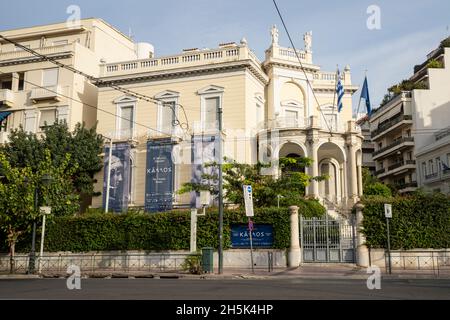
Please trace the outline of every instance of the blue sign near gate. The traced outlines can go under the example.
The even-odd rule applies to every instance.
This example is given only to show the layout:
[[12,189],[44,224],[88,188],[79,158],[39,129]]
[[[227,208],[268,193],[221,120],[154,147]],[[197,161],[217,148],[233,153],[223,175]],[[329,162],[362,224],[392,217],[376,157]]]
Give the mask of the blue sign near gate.
[[[253,224],[252,239],[254,248],[269,248],[273,246],[273,226],[266,224]],[[232,225],[231,230],[231,236],[232,248],[250,248],[250,233],[248,225],[243,224],[241,225]]]
[[164,212],[172,209],[173,195],[173,191],[174,165],[172,159],[173,142],[169,139],[160,139],[156,140],[151,140],[147,142],[147,156],[146,179],[145,206],[145,211],[150,212]]

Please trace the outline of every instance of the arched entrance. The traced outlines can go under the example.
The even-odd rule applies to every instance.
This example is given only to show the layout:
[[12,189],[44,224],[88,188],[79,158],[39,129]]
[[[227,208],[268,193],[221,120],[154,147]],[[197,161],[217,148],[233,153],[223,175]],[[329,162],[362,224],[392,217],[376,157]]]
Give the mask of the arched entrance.
[[[290,142],[283,144],[280,149],[279,154],[279,158],[301,158],[305,157],[305,153],[302,147],[298,144]],[[293,171],[296,172],[305,172],[305,168],[300,169],[295,166],[288,166],[283,169],[283,172]]]
[[328,142],[321,145],[318,150],[318,167],[319,175],[325,175],[329,178],[319,182],[319,196],[324,199],[336,204],[342,202],[342,200],[345,196],[345,165],[344,167],[345,157],[344,153],[340,147],[334,143]]

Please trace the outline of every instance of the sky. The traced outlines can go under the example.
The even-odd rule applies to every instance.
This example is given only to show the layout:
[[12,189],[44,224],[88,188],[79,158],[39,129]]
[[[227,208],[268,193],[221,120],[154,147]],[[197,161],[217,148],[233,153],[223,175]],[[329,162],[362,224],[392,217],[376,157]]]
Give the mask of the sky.
[[[335,71],[337,64],[341,69],[350,64],[353,84],[361,87],[367,72],[372,107],[377,108],[388,87],[412,75],[414,65],[424,62],[428,53],[438,46],[440,41],[449,35],[450,17],[450,1],[446,0],[369,0],[316,1],[293,0],[276,0],[297,49],[303,49],[303,33],[313,31],[313,61],[325,71]],[[33,1],[15,0],[9,1],[6,9],[4,0],[0,5],[0,30],[4,30],[65,21],[71,15],[65,11],[71,4],[80,6],[81,18],[97,17],[103,19],[128,35],[130,31],[135,41],[148,42],[154,45],[157,56],[177,54],[186,48],[216,48],[220,42],[238,42],[244,37],[260,59],[264,59],[264,51],[271,45],[270,28],[274,23],[279,27],[280,46],[291,47],[272,0],[129,0],[125,1],[107,0],[47,0]],[[366,11],[371,4],[380,7],[380,28],[371,30],[367,26],[367,21],[373,14]],[[353,108],[357,108],[360,91],[354,95]]]

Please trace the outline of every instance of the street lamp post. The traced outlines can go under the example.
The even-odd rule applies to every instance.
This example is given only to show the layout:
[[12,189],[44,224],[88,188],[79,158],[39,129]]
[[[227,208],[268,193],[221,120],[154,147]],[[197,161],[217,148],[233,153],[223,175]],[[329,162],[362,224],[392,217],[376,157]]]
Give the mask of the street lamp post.
[[[32,244],[29,260],[28,271],[29,274],[34,274],[35,272],[36,250],[35,246],[36,240],[36,219],[34,219],[33,223]],[[45,174],[41,177],[40,182],[44,185],[48,185],[52,182],[52,178],[49,174]],[[35,186],[34,195],[34,210],[37,211],[38,209],[38,186]],[[25,176],[25,180],[24,181],[26,185],[28,182],[28,180]]]
[[219,268],[218,266],[219,275],[223,273],[223,192],[222,169],[222,161],[223,159],[222,152],[222,107],[220,103],[218,110],[219,137],[219,150],[218,155],[219,161],[218,165],[219,175],[219,238],[218,259]]
[[[32,275],[35,271],[35,264],[36,256],[35,252],[36,226],[36,219],[34,219],[33,222],[32,241],[32,245],[29,260],[28,273]],[[38,207],[38,189],[39,188],[35,187],[34,194],[34,210],[36,211]]]

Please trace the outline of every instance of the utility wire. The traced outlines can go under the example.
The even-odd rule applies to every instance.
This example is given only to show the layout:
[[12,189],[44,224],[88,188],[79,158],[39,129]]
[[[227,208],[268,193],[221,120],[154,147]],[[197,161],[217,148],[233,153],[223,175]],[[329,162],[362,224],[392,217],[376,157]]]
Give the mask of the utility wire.
[[[56,94],[60,96],[71,100],[82,104],[95,109],[102,112],[106,113],[118,118],[129,121],[137,125],[145,128],[152,131],[166,135],[171,135],[171,134],[158,130],[148,126],[118,115],[114,113],[100,108],[71,97],[50,89],[50,88],[42,86],[27,80],[23,80],[24,82],[34,86],[38,88],[46,90],[49,92]],[[7,73],[0,71],[0,74],[7,74]]]
[[8,38],[7,38],[0,34],[0,38],[20,48],[25,51],[46,61],[48,61],[60,67],[68,70],[74,73],[81,75],[94,82],[105,85],[123,93],[151,103],[161,103],[162,106],[171,108],[175,118],[172,125],[178,125],[184,130],[188,130],[189,128],[188,120],[183,105],[176,103],[176,105],[180,106],[183,111],[185,117],[186,123],[181,123],[178,118],[176,114],[175,108],[171,104],[159,99],[147,96],[122,87],[114,84],[109,84],[105,81],[81,71],[71,66],[66,65],[53,58],[47,56],[39,53],[36,51]]
[[281,13],[276,2],[276,0],[273,0],[274,5],[282,23],[294,51],[299,63],[302,70],[305,76],[307,83],[310,87],[317,104],[317,105],[328,128],[330,132],[330,136],[333,136],[332,130],[328,123],[327,119],[326,119],[322,110],[320,107],[320,104],[308,77],[302,62],[300,58],[293,42],[289,32],[287,28]]

